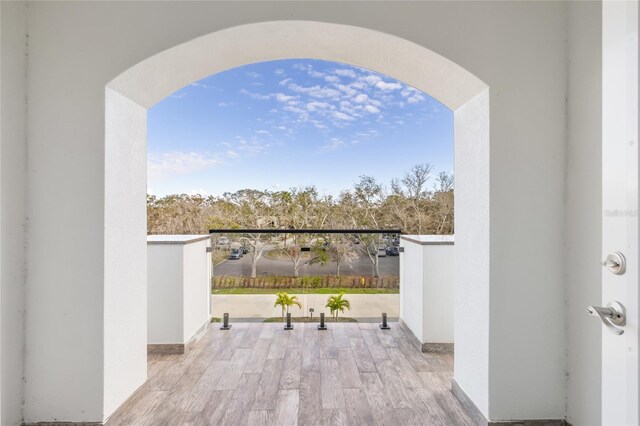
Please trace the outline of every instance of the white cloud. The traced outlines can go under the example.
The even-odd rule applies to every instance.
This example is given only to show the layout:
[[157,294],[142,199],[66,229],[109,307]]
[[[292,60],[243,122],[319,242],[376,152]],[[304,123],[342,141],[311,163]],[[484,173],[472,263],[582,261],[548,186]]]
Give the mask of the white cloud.
[[198,172],[215,166],[221,163],[220,159],[205,153],[172,151],[174,152],[156,153],[150,153],[148,156],[148,171],[150,180],[157,180],[166,178],[177,175],[184,175]]
[[261,130],[257,130],[256,133],[256,134],[263,135],[270,135],[270,132],[266,130],[262,129]]
[[286,95],[282,93],[277,93],[273,95],[278,102],[287,102],[298,98],[298,96],[294,96]]
[[349,101],[344,100],[340,102],[340,110],[351,115],[355,116],[359,116],[358,111],[362,109],[362,106],[360,105],[354,107]]
[[226,153],[227,157],[232,158],[237,158],[239,155],[236,151],[232,150],[227,150]]
[[286,78],[286,79],[280,81],[278,84],[284,86],[293,79],[290,78]]
[[359,94],[354,98],[354,102],[359,103],[365,103],[368,101],[369,97],[367,94],[361,94],[363,93]]
[[302,64],[298,63],[293,65],[293,68],[302,71],[306,71],[308,75],[314,78],[321,78],[327,75],[323,72],[318,71],[314,70],[312,65],[310,64]]
[[376,75],[372,74],[370,74],[363,77],[362,78],[366,83],[370,85],[374,85],[380,81],[381,81],[381,78]]
[[319,109],[331,109],[331,105],[325,102],[321,102],[313,101],[314,102],[307,103],[306,107],[308,111],[315,111]]
[[225,102],[222,102],[218,103],[218,106],[221,107],[225,107],[229,105],[229,104]]
[[345,146],[345,142],[340,139],[334,137],[329,140],[325,145],[321,146],[320,150],[334,150],[342,147]]
[[398,83],[389,83],[382,81],[378,81],[375,85],[378,89],[386,91],[392,90],[396,90],[402,88],[402,85]]
[[318,85],[310,87],[306,87],[293,83],[288,85],[289,89],[297,93],[306,94],[313,97],[323,99],[336,99],[340,96],[340,92],[334,89],[327,87],[322,87]]
[[274,72],[274,74],[281,76],[285,74],[285,70],[283,69],[276,69]]
[[347,121],[353,121],[354,119],[353,117],[349,115],[342,112],[337,111],[333,113],[332,116],[337,119]]
[[356,75],[354,71],[350,69],[337,69],[333,71],[335,74],[340,76],[354,78],[356,77]]
[[324,77],[325,81],[326,81],[330,83],[339,83],[340,81],[339,77],[335,76],[326,76]]
[[380,112],[380,110],[376,107],[372,105],[367,105],[363,108],[368,112],[374,114],[379,114]]
[[414,88],[410,87],[404,87],[406,88],[401,91],[401,95],[405,98],[406,98],[408,103],[412,104],[420,102],[425,99],[425,97],[421,92]]
[[248,72],[245,74],[251,78],[259,78],[262,76],[259,73],[255,72]]
[[307,112],[303,109],[297,106],[293,106],[289,105],[283,108],[283,110],[299,114],[306,114]]
[[350,85],[345,85],[339,84],[335,86],[347,95],[350,97],[356,95],[358,92]]
[[240,93],[248,96],[254,99],[265,100],[266,100],[270,99],[270,95],[264,95],[257,93],[251,92],[245,89],[241,89],[240,92]]
[[296,99],[300,96],[288,95],[281,93],[271,93],[266,95],[258,93],[251,92],[245,89],[240,89],[240,93],[244,94],[254,99],[262,100],[266,100],[275,99],[279,102],[288,102]]
[[236,136],[236,142],[234,146],[235,150],[248,153],[250,155],[255,155],[267,152],[267,151],[272,145],[269,143],[261,140],[256,137],[252,137],[248,140],[240,136]]

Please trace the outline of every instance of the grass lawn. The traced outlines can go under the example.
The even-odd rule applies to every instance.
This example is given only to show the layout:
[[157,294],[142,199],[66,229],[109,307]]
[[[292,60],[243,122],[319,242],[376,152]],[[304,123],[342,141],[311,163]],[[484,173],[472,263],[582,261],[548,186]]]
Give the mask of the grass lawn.
[[[292,323],[319,323],[319,318],[320,317],[316,316],[312,319],[308,317],[292,317]],[[281,323],[286,322],[280,317],[273,317],[271,318],[267,318],[262,322],[269,323]],[[358,322],[356,319],[347,317],[342,317],[338,316],[338,322]],[[325,321],[326,324],[330,324],[334,322],[332,318],[326,316]]]
[[346,294],[398,294],[400,289],[380,288],[308,288],[304,289],[300,288],[287,288],[281,289],[259,288],[225,288],[212,290],[212,295],[223,295],[228,294],[232,295],[255,294],[275,294],[281,292],[285,292],[291,294],[338,294],[343,291]]

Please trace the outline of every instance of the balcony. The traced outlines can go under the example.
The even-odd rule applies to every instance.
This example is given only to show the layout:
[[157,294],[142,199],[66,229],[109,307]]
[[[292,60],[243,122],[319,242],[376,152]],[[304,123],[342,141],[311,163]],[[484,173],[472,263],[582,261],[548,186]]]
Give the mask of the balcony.
[[318,331],[315,324],[296,324],[293,330],[285,331],[281,324],[237,323],[225,331],[212,324],[200,340],[191,344],[183,355],[149,355],[148,380],[107,422],[109,426],[138,424],[241,425],[334,425],[338,424],[391,425],[475,425],[474,421],[450,392],[454,356],[450,353],[422,353],[416,350],[411,340],[396,323],[388,330],[381,330],[376,323],[328,323],[328,331]]
[[[220,232],[210,239],[206,236],[148,236],[149,289],[148,296],[149,357],[147,382],[108,420],[108,425],[152,424],[231,425],[399,424],[404,425],[442,424],[471,425],[476,424],[451,391],[453,369],[451,276],[453,236],[390,236],[388,232],[330,234],[298,232],[295,237],[274,232]],[[372,244],[371,252],[377,255],[383,240],[398,248],[399,256],[372,260],[364,265],[375,270],[376,265],[399,274],[400,294],[348,294],[356,314],[348,311],[356,322],[326,322],[328,330],[319,330],[316,323],[294,323],[292,330],[286,330],[282,323],[262,322],[262,317],[277,316],[280,309],[273,306],[274,294],[239,295],[232,301],[213,295],[210,306],[203,295],[212,282],[216,289],[216,270],[245,272],[240,290],[264,290],[265,281],[250,281],[251,262],[239,263],[239,259],[226,261],[232,266],[208,268],[216,256],[229,256],[233,247],[244,246],[256,256],[266,250],[276,251],[299,246],[311,246],[307,256],[299,259],[298,277],[290,276],[287,282],[295,289],[297,281],[308,284],[310,260],[331,249],[339,238],[352,244],[351,249],[367,253],[366,244]],[[398,305],[399,322],[392,322],[388,331],[356,312],[358,303],[370,309],[386,308],[365,299],[391,295],[391,305]],[[251,322],[236,322],[233,314],[231,329],[223,330],[218,323],[201,320],[227,312],[234,306],[238,312],[258,311]],[[326,298],[327,294],[313,294],[314,287],[302,285],[301,309],[295,311],[295,317],[308,316],[309,306],[316,306],[316,315],[329,309],[312,298]],[[281,263],[262,260],[256,266],[262,277]],[[325,264],[315,270],[330,274],[332,267]],[[345,286],[359,285],[360,281],[348,278]],[[357,261],[347,271],[358,271]],[[374,314],[359,307],[366,317]],[[384,283],[384,276],[380,274],[378,283]]]

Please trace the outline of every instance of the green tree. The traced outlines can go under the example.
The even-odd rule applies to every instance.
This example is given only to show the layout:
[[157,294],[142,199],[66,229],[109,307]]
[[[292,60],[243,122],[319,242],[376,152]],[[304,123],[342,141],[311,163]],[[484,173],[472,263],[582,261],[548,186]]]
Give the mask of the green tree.
[[286,292],[276,293],[276,300],[273,307],[281,306],[282,312],[282,319],[284,322],[285,312],[289,314],[289,310],[292,305],[297,305],[302,310],[302,305],[300,301],[298,301],[297,296],[289,296]]
[[336,296],[332,296],[327,299],[327,303],[326,305],[330,310],[335,322],[337,322],[338,318],[338,312],[344,313],[345,308],[350,310],[350,304],[349,300],[343,298],[344,293],[342,292]]

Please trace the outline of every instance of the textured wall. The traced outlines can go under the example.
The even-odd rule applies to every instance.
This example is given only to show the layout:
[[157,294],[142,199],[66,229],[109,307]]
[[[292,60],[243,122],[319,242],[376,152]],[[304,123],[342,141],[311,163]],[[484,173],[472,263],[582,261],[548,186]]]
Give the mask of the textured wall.
[[211,282],[209,273],[208,256],[206,249],[210,244],[208,239],[203,241],[195,242],[184,246],[184,319],[183,334],[185,341],[191,339],[200,328],[210,319],[209,315],[210,291]]
[[601,141],[602,137],[601,116],[602,83],[601,46],[601,4],[593,2],[587,4],[571,3],[569,10],[569,70],[571,77],[568,88],[568,122],[565,223],[567,306],[566,313],[567,335],[567,370],[568,380],[567,405],[568,419],[571,424],[581,425],[598,423],[600,419],[601,365],[601,326],[585,313],[586,306],[598,303],[601,299],[601,185],[602,171]]
[[1,408],[0,425],[18,425],[22,418],[21,408],[23,383],[23,350],[24,346],[23,323],[25,305],[24,298],[25,273],[26,199],[26,69],[27,59],[26,55],[27,41],[26,36],[27,10],[25,4],[20,2],[10,3],[2,3],[0,30],[1,48],[2,56],[0,74],[2,79],[0,86],[1,111],[0,140],[1,145],[0,176],[1,189],[0,207],[1,215],[0,234],[2,238],[1,246],[0,305],[0,404]]

